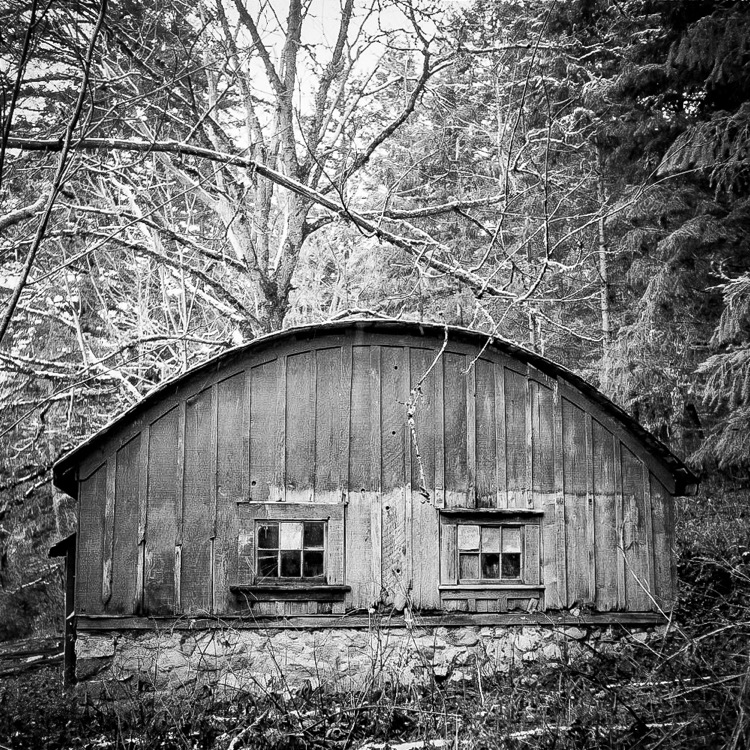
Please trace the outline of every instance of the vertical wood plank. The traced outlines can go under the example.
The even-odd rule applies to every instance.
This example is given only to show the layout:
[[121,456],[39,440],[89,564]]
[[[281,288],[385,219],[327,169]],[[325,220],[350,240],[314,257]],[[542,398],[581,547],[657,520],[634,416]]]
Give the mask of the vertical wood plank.
[[213,607],[215,613],[230,613],[235,609],[236,601],[228,587],[237,579],[237,541],[239,533],[237,502],[245,499],[244,490],[246,457],[244,400],[246,395],[246,381],[245,372],[241,372],[218,383],[216,403],[218,430],[216,460],[216,523],[213,562]]
[[405,486],[406,480],[405,469],[406,403],[408,399],[408,386],[405,351],[402,347],[381,347],[381,435],[382,457],[381,467],[382,487],[382,540],[383,588],[387,597],[386,602],[401,610],[405,605],[408,588],[407,571],[407,542]]
[[177,430],[177,445],[176,454],[177,462],[175,484],[175,512],[176,516],[175,525],[174,574],[174,611],[177,613],[181,612],[181,582],[182,560],[182,545],[184,529],[184,474],[185,452],[185,435],[186,403],[183,399],[176,407],[178,423]]
[[672,497],[657,478],[651,474],[650,479],[650,491],[653,519],[652,527],[653,531],[654,583],[654,595],[659,606],[664,612],[669,613],[674,606],[676,595],[675,567],[674,562],[677,553],[673,548],[673,541]]
[[374,603],[372,515],[372,509],[376,502],[378,483],[376,476],[379,472],[379,457],[374,456],[376,440],[374,434],[375,424],[372,386],[370,346],[353,346],[352,350],[349,469],[349,492],[345,526],[346,542],[346,582],[351,588],[346,600],[348,608],[368,608]]
[[[105,607],[105,611],[112,595],[113,562],[115,525],[116,483],[116,477],[117,454],[108,461],[105,499],[103,545],[102,589],[101,593],[102,602]],[[137,486],[137,475],[129,481],[135,481]],[[124,481],[128,482],[128,477],[124,476]]]
[[182,558],[181,593],[183,611],[187,614],[208,613],[211,607],[211,567],[212,505],[211,500],[215,485],[215,475],[210,474],[214,463],[212,456],[217,446],[210,443],[214,432],[212,418],[215,414],[213,406],[214,388],[207,388],[188,401],[186,407],[184,498],[184,524]]
[[468,499],[468,471],[467,448],[468,444],[467,417],[467,379],[463,372],[466,363],[464,355],[447,352],[443,354],[444,366],[444,392],[443,399],[445,415],[445,463],[446,507],[473,507],[473,498]]
[[534,452],[532,420],[533,416],[533,408],[532,401],[537,402],[538,388],[538,384],[532,380],[531,375],[533,368],[528,366],[529,375],[526,379],[525,386],[525,394],[526,400],[524,412],[525,418],[525,434],[526,448],[525,462],[526,472],[524,492],[524,496],[521,506],[533,507],[534,503],[534,496],[532,490],[534,480],[533,473],[533,456]]
[[444,368],[445,360],[443,354],[433,370],[435,381],[435,446],[434,450],[435,462],[435,504],[437,508],[445,508],[445,419],[444,396]]
[[372,470],[375,482],[375,491],[371,505],[372,570],[371,575],[373,602],[379,602],[383,597],[383,557],[382,534],[383,525],[382,510],[382,492],[383,488],[382,467],[382,423],[381,386],[382,377],[381,372],[381,346],[371,346],[370,351],[370,386],[372,402],[371,422],[372,430],[372,443],[371,454],[373,463]]
[[180,444],[179,428],[183,425],[181,407],[175,407],[150,425],[148,442],[144,441],[141,455],[145,457],[145,465],[142,470],[142,478],[146,481],[143,493],[146,538],[143,547],[143,588],[142,593],[145,612],[151,615],[171,615],[177,610],[175,578],[175,565],[178,558],[176,540],[179,533],[179,520],[181,516],[181,502],[179,467],[175,459],[175,452]]
[[505,417],[506,413],[505,396],[505,368],[500,364],[494,364],[495,384],[495,425],[496,433],[495,437],[496,451],[496,482],[497,492],[496,507],[501,508],[508,508],[508,500],[507,472],[506,459],[506,434]]
[[508,507],[525,507],[526,501],[526,483],[527,479],[526,456],[527,445],[526,438],[526,429],[527,377],[506,368],[505,374],[506,438],[506,463],[507,467]]
[[617,534],[617,609],[623,611],[626,607],[626,582],[625,559],[624,524],[623,474],[622,469],[622,444],[614,434],[612,438],[614,447],[615,463],[615,511]]
[[[440,363],[438,363],[421,385],[414,413],[415,430],[421,460],[417,460],[416,449],[412,444],[412,490],[411,494],[412,516],[413,604],[419,609],[436,609],[440,607],[439,590],[439,554],[425,554],[426,550],[439,549],[439,517],[434,505],[436,493],[432,490],[435,486],[436,447],[437,439],[437,416],[436,370]],[[414,389],[435,360],[436,350],[411,348],[410,385]]]
[[563,424],[563,442],[565,514],[565,525],[567,577],[567,596],[568,606],[589,602],[587,510],[587,467],[585,425],[585,413],[578,407],[563,397],[562,402]]
[[595,544],[596,606],[598,610],[609,611],[618,607],[618,560],[621,556],[618,546],[618,523],[616,513],[615,490],[615,460],[613,436],[599,421],[593,420],[592,425],[593,459],[593,475],[595,503],[594,521],[595,525]]
[[470,357],[465,357],[464,371],[468,368],[465,378],[466,400],[467,461],[467,495],[465,501],[465,507],[477,507],[476,474],[477,470],[476,439],[477,423],[476,408],[477,393],[476,380],[476,362],[472,365]]
[[78,547],[76,581],[76,609],[83,614],[101,614],[104,609],[101,596],[102,583],[104,529],[104,513],[106,500],[107,478],[107,464],[105,463],[79,485],[79,518],[77,543]]
[[[289,502],[312,502],[314,484],[316,453],[316,351],[308,351],[286,357],[286,464],[285,499]],[[330,402],[324,405],[329,428],[333,422],[332,405]],[[329,474],[331,469],[330,462],[332,458],[329,454],[326,458]]]
[[350,436],[351,426],[351,421],[353,362],[352,346],[348,344],[341,347],[341,374],[340,383],[341,395],[340,426],[342,447],[339,458],[339,467],[338,482],[344,501],[348,501],[348,494],[350,486],[349,472],[351,444]]
[[113,460],[109,461],[112,477],[108,476],[108,494],[111,489],[114,494],[114,517],[112,547],[111,586],[110,591],[111,597],[105,610],[107,614],[134,614],[136,601],[138,560],[141,549],[138,538],[138,519],[140,484],[140,459],[141,435],[139,434],[117,451]]
[[552,577],[550,581],[545,577],[546,590],[545,595],[549,607],[560,608],[567,606],[567,574],[564,475],[563,406],[563,399],[559,389],[559,385],[556,381],[554,389],[554,442],[555,464],[555,487],[554,502],[545,507],[544,524],[545,571],[550,572]]
[[[643,510],[645,530],[645,551],[648,588],[651,597],[654,597],[655,587],[654,541],[650,472],[647,465],[643,462],[642,466],[643,488]],[[654,602],[649,599],[649,608],[654,609]]]
[[277,379],[272,391],[276,399],[275,412],[276,416],[273,463],[273,480],[269,489],[269,500],[276,502],[282,502],[286,500],[286,489],[287,485],[286,466],[287,447],[286,438],[287,413],[290,408],[287,399],[288,358],[281,355],[277,360]]
[[586,523],[587,537],[588,573],[589,578],[588,585],[589,603],[595,604],[596,598],[596,562],[595,509],[593,447],[593,428],[592,417],[590,413],[585,413],[585,449],[586,471],[586,489],[587,519]]
[[476,411],[475,415],[476,429],[475,451],[476,475],[476,500],[477,507],[493,508],[497,502],[497,486],[496,482],[497,458],[495,411],[495,365],[487,360],[478,359],[474,367],[474,386],[476,394]]
[[649,580],[647,553],[642,464],[626,446],[621,446],[623,493],[623,536],[626,569],[625,582],[626,606],[630,611],[645,611],[651,609],[651,601],[644,588],[648,588]]
[[533,503],[538,509],[542,509],[545,502],[544,498],[555,491],[554,399],[552,389],[533,381],[530,383],[531,403],[531,424],[532,452],[531,461],[533,465],[531,486]]
[[[402,572],[402,580],[405,590],[406,602],[410,599],[413,588],[413,548],[412,543],[413,521],[412,484],[412,459],[413,451],[411,429],[405,414],[404,425],[404,478],[403,495],[404,517],[404,568]],[[404,393],[406,404],[411,397],[411,363],[410,348],[404,346],[402,359],[404,368]]]
[[[256,502],[268,502],[272,497],[271,489],[276,479],[275,463],[277,456],[278,433],[284,418],[283,412],[277,415],[278,399],[278,392],[281,388],[280,380],[284,362],[283,357],[251,368],[250,431],[250,499]],[[279,493],[273,492],[273,499],[277,499]],[[286,389],[285,384],[283,388],[285,394]]]
[[315,390],[314,441],[314,502],[341,502],[346,473],[342,459],[348,455],[343,433],[343,417],[348,408],[350,382],[346,381],[346,391],[344,387],[342,364],[342,347],[319,349],[314,352],[316,386]]
[[540,581],[540,530],[538,525],[534,524],[527,524],[524,528],[524,532],[523,536],[524,542],[524,583],[532,585],[537,585]]
[[[152,429],[150,425],[146,425],[141,433],[140,452],[138,506],[139,522],[139,552],[137,557],[136,586],[134,608],[137,613],[141,613],[145,605],[146,568],[147,535],[148,531],[149,483],[150,472],[152,471],[150,460],[151,435]],[[179,434],[177,443],[179,447]]]

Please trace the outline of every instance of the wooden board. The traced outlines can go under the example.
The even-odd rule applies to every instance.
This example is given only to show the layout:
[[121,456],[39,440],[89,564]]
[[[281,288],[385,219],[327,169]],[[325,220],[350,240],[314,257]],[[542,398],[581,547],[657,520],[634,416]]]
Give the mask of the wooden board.
[[649,546],[647,542],[643,479],[643,464],[624,444],[621,449],[623,500],[622,543],[625,555],[625,587],[626,605],[629,610],[644,611],[652,609],[652,603],[648,593],[649,585]]
[[350,351],[338,347],[316,350],[316,387],[314,460],[314,489],[316,502],[323,502],[327,499],[334,503],[340,501],[348,485],[348,461],[344,460],[348,453],[348,441],[345,441],[345,424],[348,424],[348,407],[350,396],[350,379],[344,380],[343,354]]
[[526,396],[527,378],[507,368],[505,372],[505,416],[507,484],[508,488],[508,507],[526,507],[527,477],[526,408]]
[[673,548],[674,542],[673,499],[661,482],[652,474],[650,474],[650,487],[653,523],[653,543],[655,598],[658,605],[663,612],[669,613],[674,606],[676,595],[676,571],[675,564],[676,552]]
[[474,499],[467,496],[468,490],[467,389],[467,376],[465,372],[468,363],[464,355],[447,352],[443,355],[444,374],[443,379],[444,428],[444,446],[445,460],[444,477],[446,493],[446,507],[473,507]]
[[277,392],[279,387],[281,366],[284,360],[281,358],[252,368],[251,373],[250,459],[250,499],[259,502],[268,501],[271,496],[271,488],[274,483],[276,475],[277,446],[275,442],[276,434],[276,427],[284,416],[277,414],[278,400]]
[[476,406],[475,412],[476,422],[476,507],[497,507],[497,483],[495,403],[495,364],[480,358],[474,365],[475,370]]
[[215,495],[214,455],[217,447],[211,443],[214,433],[212,418],[216,415],[213,406],[213,388],[208,388],[186,404],[185,437],[184,495],[184,523],[182,553],[181,587],[181,603],[183,613],[192,614],[211,611],[212,602],[212,578],[211,541],[213,530],[213,499]]
[[[345,524],[346,542],[346,583],[352,588],[347,597],[347,606],[354,608],[367,608],[376,603],[380,592],[380,575],[374,576],[373,563],[373,509],[377,504],[380,477],[379,368],[379,350],[364,346],[353,346],[352,351],[352,379],[349,462],[349,490]],[[379,546],[380,541],[379,532],[376,539]]]
[[597,609],[607,611],[615,609],[618,605],[617,586],[617,561],[619,556],[615,499],[615,458],[613,436],[600,422],[593,420],[592,429],[594,500],[595,504],[594,521],[595,554],[596,560],[596,576],[595,601]]
[[405,449],[408,432],[406,405],[409,397],[408,388],[407,350],[400,347],[381,347],[381,376],[382,516],[382,584],[386,602],[401,610],[406,602],[409,584],[408,572],[407,501],[405,466]]
[[534,507],[541,507],[542,498],[555,491],[554,408],[552,389],[535,382],[530,382],[531,400],[532,458],[532,486],[534,502]]
[[285,481],[286,501],[291,502],[311,502],[313,494],[316,450],[315,440],[316,430],[315,420],[316,392],[316,359],[314,350],[286,357],[286,401],[285,460],[286,466]]
[[412,588],[412,600],[415,607],[423,609],[434,609],[439,607],[439,557],[436,553],[439,537],[439,520],[435,505],[435,491],[430,491],[435,485],[435,459],[437,364],[425,379],[425,374],[432,365],[437,352],[431,350],[411,349],[410,355],[411,361],[410,372],[411,388],[415,389],[422,380],[418,395],[412,391],[412,398],[416,398],[414,413],[414,426],[419,453],[419,458],[412,438],[411,486]]
[[141,438],[139,434],[116,453],[114,525],[111,596],[106,608],[107,614],[127,614],[138,611],[140,603],[137,599],[137,572],[139,551],[138,534]]
[[107,464],[105,463],[85,480],[80,483],[77,540],[76,611],[83,614],[100,614],[104,612],[104,606],[102,601],[104,516],[107,482]]
[[563,397],[562,401],[563,417],[563,428],[565,519],[567,581],[568,606],[591,602],[592,596],[589,590],[588,562],[587,465],[585,423],[585,412]]
[[175,571],[175,548],[177,535],[178,503],[178,487],[181,482],[175,457],[179,443],[180,411],[176,407],[151,425],[148,452],[148,500],[147,504],[144,573],[144,608],[147,613],[156,615],[171,614],[176,610]]
[[218,436],[216,466],[217,499],[216,508],[216,533],[214,542],[213,579],[213,610],[218,613],[230,612],[236,607],[236,600],[229,590],[229,585],[237,578],[237,541],[239,532],[237,506],[237,500],[243,500],[243,466],[247,461],[243,439],[244,425],[245,373],[241,372],[219,383],[217,387],[217,408]]

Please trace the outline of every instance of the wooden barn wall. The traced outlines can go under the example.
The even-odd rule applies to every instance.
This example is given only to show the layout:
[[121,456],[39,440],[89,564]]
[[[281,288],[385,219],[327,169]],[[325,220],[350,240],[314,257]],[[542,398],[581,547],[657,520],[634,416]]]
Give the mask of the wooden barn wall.
[[452,549],[450,518],[463,518],[461,509],[478,510],[494,518],[525,519],[526,581],[544,588],[543,606],[554,609],[583,605],[602,610],[650,610],[669,605],[674,593],[672,498],[658,464],[637,456],[638,446],[615,422],[568,385],[491,350],[476,359],[476,350],[453,343],[436,361],[442,342],[381,336],[357,340],[340,336],[293,343],[239,362],[168,397],[120,435],[80,472],[77,592],[79,611],[86,614],[174,614],[231,613],[247,609],[247,599],[229,591],[247,569],[240,550],[249,540],[242,518],[253,518],[258,503],[287,503],[289,509],[310,504],[343,507],[342,581],[349,588],[342,606],[321,601],[255,602],[257,614],[288,614],[338,611],[381,603],[401,607],[408,601],[425,610],[448,608],[497,612],[497,596],[445,591],[457,574],[438,552]]

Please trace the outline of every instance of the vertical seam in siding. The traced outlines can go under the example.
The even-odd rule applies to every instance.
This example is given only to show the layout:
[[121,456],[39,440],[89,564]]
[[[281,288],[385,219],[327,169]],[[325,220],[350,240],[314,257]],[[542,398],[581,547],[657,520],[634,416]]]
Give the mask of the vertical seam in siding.
[[528,365],[525,386],[525,409],[526,453],[526,472],[525,503],[526,507],[533,507],[534,503],[533,490],[533,423],[532,419],[534,390],[538,393],[538,386],[532,383],[532,368]]
[[465,380],[466,400],[466,423],[467,433],[466,440],[467,462],[467,488],[468,496],[466,500],[467,507],[477,508],[476,477],[477,462],[476,447],[476,363],[467,355],[464,360],[468,363],[468,369]]
[[654,609],[656,592],[655,585],[654,556],[653,522],[652,513],[652,506],[650,482],[650,470],[646,463],[642,461],[642,469],[644,500],[645,532],[646,538],[646,552],[647,574],[648,596],[650,603],[650,609]]
[[106,606],[112,596],[112,585],[114,549],[114,525],[116,505],[116,487],[117,455],[118,451],[114,451],[107,462],[106,471],[106,489],[102,547],[102,583],[101,594],[102,604]]
[[287,388],[287,355],[280,355],[278,359],[277,370],[278,368],[276,403],[276,428],[274,442],[274,473],[273,484],[269,492],[269,501],[286,501],[286,434],[287,400],[286,394]]
[[137,559],[135,605],[134,609],[136,613],[142,612],[144,604],[145,572],[145,559],[146,537],[148,532],[147,525],[148,497],[149,462],[150,434],[150,425],[145,425],[141,435],[139,462],[139,479],[138,494],[139,522],[138,539],[139,549]]
[[558,386],[556,390],[557,396],[554,400],[554,415],[555,489],[555,516],[554,520],[555,532],[555,565],[557,576],[557,589],[558,603],[560,607],[566,606],[568,601],[567,584],[566,540],[565,517],[563,422],[563,398]]
[[594,483],[593,440],[593,421],[590,413],[585,412],[585,435],[586,469],[587,517],[587,543],[589,591],[589,599],[591,603],[596,603],[596,554],[595,517],[596,510],[595,506]]
[[439,360],[434,367],[435,379],[435,444],[434,448],[435,476],[435,508],[445,508],[445,426],[444,403],[444,355],[440,354]]
[[496,507],[501,508],[508,508],[507,479],[507,466],[506,447],[507,443],[505,417],[505,367],[501,364],[494,364],[495,380],[495,420],[496,438],[495,442],[496,458]]
[[626,606],[625,573],[625,558],[623,529],[623,485],[622,466],[621,443],[617,436],[613,434],[614,465],[615,473],[615,508],[617,548],[616,552],[617,558],[617,604],[618,610],[624,610]]

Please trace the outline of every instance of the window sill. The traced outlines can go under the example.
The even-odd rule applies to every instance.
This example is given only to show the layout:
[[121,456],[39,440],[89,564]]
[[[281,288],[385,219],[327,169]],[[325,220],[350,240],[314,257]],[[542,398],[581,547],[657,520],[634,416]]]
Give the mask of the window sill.
[[229,588],[233,594],[243,596],[252,601],[343,601],[347,592],[351,590],[350,586],[318,584],[307,585],[303,583],[288,583],[286,584],[232,584]]
[[544,585],[523,584],[519,583],[483,584],[444,584],[439,586],[439,591],[544,591]]

